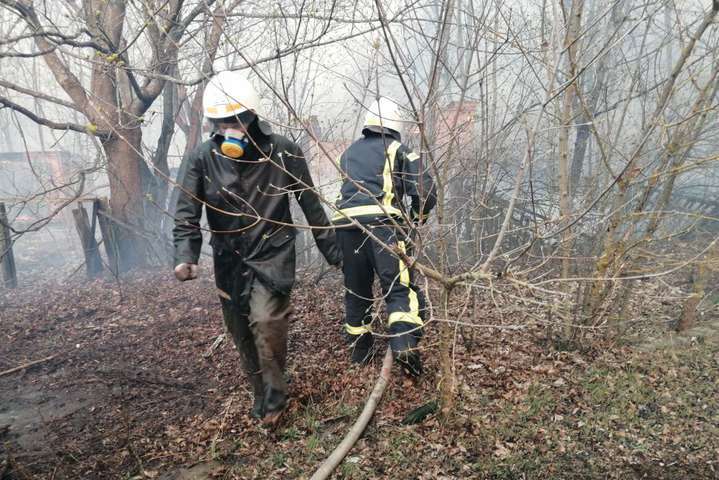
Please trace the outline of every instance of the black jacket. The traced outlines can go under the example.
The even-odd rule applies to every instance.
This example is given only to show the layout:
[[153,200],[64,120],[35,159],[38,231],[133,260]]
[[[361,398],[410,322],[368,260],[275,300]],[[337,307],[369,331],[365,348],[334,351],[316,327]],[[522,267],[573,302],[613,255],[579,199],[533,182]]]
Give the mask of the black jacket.
[[337,224],[349,223],[348,216],[366,224],[381,222],[389,215],[400,221],[408,214],[404,201],[405,194],[411,198],[411,210],[408,217],[413,220],[426,216],[436,204],[436,189],[427,165],[423,165],[419,156],[400,142],[400,135],[396,132],[386,129],[375,131],[367,128],[362,131],[364,137],[351,144],[340,157],[340,167],[344,177],[339,198],[336,203],[337,211],[333,216],[332,221]]
[[225,157],[219,151],[223,138],[217,134],[199,146],[188,158],[184,176],[178,180],[181,190],[177,202],[174,231],[175,263],[198,263],[202,240],[200,221],[204,204],[212,237],[210,242],[217,254],[233,253],[232,257],[243,262],[271,289],[288,294],[294,282],[295,268],[294,228],[290,212],[289,193],[294,193],[310,226],[319,228],[311,230],[319,249],[329,263],[335,265],[341,263],[341,256],[335,241],[335,236],[317,195],[312,189],[313,183],[300,147],[283,136],[270,133],[268,128],[260,129],[256,122],[249,128],[250,144],[240,159]]

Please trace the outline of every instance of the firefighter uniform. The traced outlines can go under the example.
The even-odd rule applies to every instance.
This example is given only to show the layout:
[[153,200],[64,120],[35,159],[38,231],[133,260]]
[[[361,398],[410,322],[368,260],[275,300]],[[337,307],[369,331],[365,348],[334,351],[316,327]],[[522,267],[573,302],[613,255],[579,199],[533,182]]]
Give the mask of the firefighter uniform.
[[[344,179],[336,206],[337,210],[332,219],[337,226],[337,238],[343,253],[343,270],[345,282],[345,331],[352,346],[352,361],[364,362],[371,352],[373,343],[372,309],[373,299],[372,285],[376,274],[379,280],[388,315],[388,326],[391,347],[396,357],[409,373],[416,375],[422,371],[416,347],[423,330],[425,301],[422,291],[413,281],[413,274],[391,247],[406,252],[408,245],[406,217],[420,222],[436,204],[436,198],[433,180],[417,154],[401,143],[398,131],[366,121],[362,138],[356,141],[341,155],[339,162]],[[411,199],[411,208],[408,212],[403,201],[406,195]],[[353,225],[353,221],[360,222],[372,235]]]

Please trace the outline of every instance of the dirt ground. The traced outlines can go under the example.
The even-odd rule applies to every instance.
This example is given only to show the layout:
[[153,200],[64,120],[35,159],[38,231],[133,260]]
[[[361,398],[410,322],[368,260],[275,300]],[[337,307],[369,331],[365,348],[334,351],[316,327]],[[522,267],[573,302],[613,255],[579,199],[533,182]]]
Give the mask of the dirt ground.
[[[74,279],[59,285],[47,281],[0,293],[0,372],[41,358],[47,361],[0,378],[0,479],[107,479],[306,478],[339,441],[358,414],[379,370],[380,351],[372,366],[352,367],[340,335],[341,312],[340,279],[333,273],[317,282],[313,275],[300,281],[294,292],[295,315],[291,329],[290,351],[291,405],[279,428],[268,432],[249,417],[250,394],[240,373],[238,353],[225,341],[209,357],[205,355],[223,328],[211,277],[180,285],[165,272],[136,274],[121,284],[106,279],[87,283]],[[438,381],[436,332],[430,327],[424,343],[427,372],[417,384],[401,376],[397,370],[370,427],[336,473],[335,478],[361,479],[378,478],[719,478],[719,350],[716,324],[704,323],[701,332],[675,341],[665,334],[657,348],[639,348],[598,343],[582,352],[557,351],[543,342],[543,329],[533,324],[519,330],[478,329],[460,338],[455,351],[459,392],[454,418],[446,425],[433,415],[416,425],[402,424],[408,412],[436,399]]]

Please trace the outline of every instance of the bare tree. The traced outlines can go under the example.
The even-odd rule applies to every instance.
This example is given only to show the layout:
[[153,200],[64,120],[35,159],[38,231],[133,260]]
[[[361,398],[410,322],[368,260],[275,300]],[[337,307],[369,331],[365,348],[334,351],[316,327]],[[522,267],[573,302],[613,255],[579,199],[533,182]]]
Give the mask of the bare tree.
[[[174,71],[182,38],[198,17],[208,13],[212,0],[189,5],[182,1],[133,3],[116,0],[111,1],[65,2],[55,6],[23,0],[5,0],[1,3],[10,14],[24,25],[22,33],[5,45],[10,47],[6,57],[26,56],[24,49],[31,40],[39,50],[32,55],[41,56],[67,100],[29,89],[6,80],[2,86],[80,113],[87,122],[83,124],[50,120],[4,96],[0,97],[1,104],[18,112],[46,127],[59,130],[71,130],[96,136],[107,159],[107,169],[110,182],[112,214],[125,227],[118,230],[121,263],[125,268],[144,263],[142,244],[132,230],[143,229],[143,177],[147,172],[142,146],[142,126],[145,121],[144,115],[165,87],[167,75]],[[64,17],[72,19],[70,31],[57,23]]]

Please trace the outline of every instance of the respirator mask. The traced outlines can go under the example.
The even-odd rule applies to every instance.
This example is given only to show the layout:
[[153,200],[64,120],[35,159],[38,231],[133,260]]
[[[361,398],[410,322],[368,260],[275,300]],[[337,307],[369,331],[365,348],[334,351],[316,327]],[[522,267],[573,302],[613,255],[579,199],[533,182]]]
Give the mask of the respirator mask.
[[245,111],[238,115],[228,118],[215,120],[216,133],[222,136],[223,140],[220,146],[221,153],[226,156],[235,159],[241,158],[244,154],[249,144],[249,139],[246,132],[252,122],[255,120],[256,116],[253,111]]
[[242,157],[249,143],[245,132],[236,128],[227,128],[219,132],[224,138],[224,139],[220,147],[222,154],[228,157],[237,159]]

